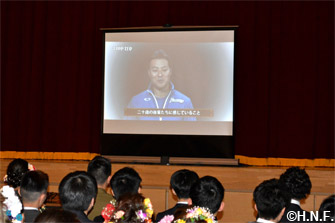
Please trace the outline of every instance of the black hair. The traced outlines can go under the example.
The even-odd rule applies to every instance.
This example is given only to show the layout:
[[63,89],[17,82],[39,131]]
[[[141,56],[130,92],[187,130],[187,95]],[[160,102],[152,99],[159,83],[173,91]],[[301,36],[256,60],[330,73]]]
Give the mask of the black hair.
[[267,220],[276,219],[282,210],[289,202],[289,197],[287,197],[287,194],[282,191],[279,186],[279,183],[277,179],[269,179],[271,180],[266,180],[264,181],[256,187],[253,193],[253,198],[255,203],[257,207],[258,215],[259,217]]
[[91,160],[88,165],[87,172],[93,176],[96,180],[98,185],[101,185],[105,183],[107,179],[111,174],[111,164],[110,160],[104,157],[100,156],[95,156],[94,159]]
[[168,55],[164,50],[160,49],[155,51],[154,52],[152,55],[151,60],[156,59],[166,59],[169,63],[170,59]]
[[308,175],[304,169],[300,169],[299,167],[290,167],[292,168],[288,168],[280,177],[279,182],[281,189],[286,192],[290,197],[291,198],[299,200],[306,198],[309,193],[310,195],[312,184]]
[[13,159],[15,160],[11,161],[7,168],[7,176],[6,183],[10,186],[14,188],[20,186],[21,181],[22,177],[25,173],[29,171],[28,167],[28,163],[26,160],[20,159]]
[[112,177],[110,183],[112,189],[114,194],[114,197],[117,199],[121,196],[128,193],[133,194],[138,193],[138,190],[140,186],[140,184],[142,180],[138,173],[132,168],[128,167],[126,167],[117,171]]
[[160,49],[155,51],[154,52],[151,57],[151,60],[150,61],[157,59],[164,59],[168,61],[169,68],[172,69],[172,63],[169,56],[164,50]]
[[[319,211],[321,218],[327,222],[334,222],[335,220],[335,196],[334,194],[324,199],[320,206]],[[328,218],[324,219],[326,217],[324,216],[329,216]]]
[[192,205],[193,205],[201,207],[208,208],[212,214],[215,214],[219,209],[223,200],[224,196],[224,192],[225,190],[221,183],[214,177],[210,176],[204,176],[196,181],[193,185],[190,190],[190,197],[192,201]]
[[171,177],[170,182],[171,188],[175,191],[178,198],[188,198],[190,197],[189,194],[191,186],[199,179],[199,177],[196,172],[190,170],[184,169],[183,169],[175,172]]
[[62,206],[65,209],[71,210],[84,211],[88,209],[92,199],[96,197],[97,191],[97,184],[95,179],[91,175],[86,172],[82,171],[76,171],[71,173],[70,173],[64,177],[60,183],[59,188],[59,195]]
[[77,217],[77,215],[69,211],[66,211],[66,210],[51,208],[53,209],[47,209],[37,216],[34,221],[36,223],[69,223],[80,222]]
[[115,218],[115,214],[114,217],[110,220],[113,222],[124,223],[133,222],[131,223],[136,223],[143,222],[143,220],[139,219],[138,218],[136,212],[140,210],[142,210],[144,214],[145,212],[144,199],[143,195],[142,195],[138,193],[134,194],[128,194],[121,195],[117,201],[116,206],[114,213],[116,213],[119,211],[123,211],[125,212],[122,218],[118,219]]
[[38,171],[30,171],[25,174],[22,178],[20,186],[20,191],[23,202],[32,202],[37,201],[41,194],[46,194],[49,184],[49,178],[47,174],[41,171],[37,170]]

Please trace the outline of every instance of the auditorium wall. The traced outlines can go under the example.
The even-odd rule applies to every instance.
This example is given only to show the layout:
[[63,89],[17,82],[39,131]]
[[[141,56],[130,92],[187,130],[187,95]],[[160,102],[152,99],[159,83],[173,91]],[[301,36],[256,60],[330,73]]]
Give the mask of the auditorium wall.
[[177,26],[238,25],[236,56],[235,85],[235,155],[263,158],[334,159],[334,1],[328,1],[1,1],[1,151],[74,152],[99,153],[100,143],[103,62],[102,35],[101,28],[160,26],[168,23]]

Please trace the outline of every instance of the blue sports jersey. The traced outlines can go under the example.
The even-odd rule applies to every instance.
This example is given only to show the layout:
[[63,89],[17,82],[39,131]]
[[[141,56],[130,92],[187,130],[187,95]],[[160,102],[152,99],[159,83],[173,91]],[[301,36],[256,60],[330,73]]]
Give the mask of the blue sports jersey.
[[[126,108],[143,108],[166,109],[194,109],[190,98],[186,96],[180,92],[174,89],[174,86],[171,82],[171,89],[162,106],[159,106],[157,99],[153,93],[150,89],[150,84],[148,89],[133,97]],[[168,116],[162,117],[142,116],[140,117],[128,117],[125,119],[138,120],[150,120],[171,121],[196,121],[196,117],[166,117]]]

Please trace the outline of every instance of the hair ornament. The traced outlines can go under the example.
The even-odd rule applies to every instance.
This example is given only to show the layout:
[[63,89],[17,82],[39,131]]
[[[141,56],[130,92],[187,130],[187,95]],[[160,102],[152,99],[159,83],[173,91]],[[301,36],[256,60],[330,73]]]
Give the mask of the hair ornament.
[[36,169],[32,164],[28,163],[28,169],[31,171],[35,171]]

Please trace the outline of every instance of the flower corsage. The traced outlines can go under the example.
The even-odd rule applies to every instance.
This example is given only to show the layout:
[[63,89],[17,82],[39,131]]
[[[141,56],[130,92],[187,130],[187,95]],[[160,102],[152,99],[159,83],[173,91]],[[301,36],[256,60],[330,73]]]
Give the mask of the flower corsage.
[[3,203],[7,208],[6,214],[8,217],[8,219],[14,223],[17,223],[22,221],[23,219],[21,213],[22,208],[22,204],[18,197],[16,196],[15,191],[12,187],[8,186],[3,186],[0,191],[5,200]]

